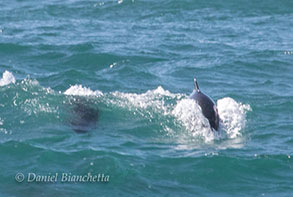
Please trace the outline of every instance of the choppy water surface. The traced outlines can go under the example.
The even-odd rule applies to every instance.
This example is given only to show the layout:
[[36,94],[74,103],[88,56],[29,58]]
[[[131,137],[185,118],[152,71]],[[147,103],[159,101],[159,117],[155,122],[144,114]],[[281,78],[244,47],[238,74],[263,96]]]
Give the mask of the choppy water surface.
[[[293,189],[292,155],[293,151],[293,82],[292,73],[293,35],[290,27],[293,26],[293,5],[291,1],[193,1],[189,0],[145,1],[141,0],[97,1],[72,0],[63,2],[50,0],[40,2],[30,1],[5,1],[0,1],[0,76],[0,169],[0,191],[3,196],[54,196],[62,194],[66,196],[78,195],[127,196],[233,196],[237,195],[268,196],[290,196]],[[193,79],[196,75],[201,90],[213,98],[217,105],[221,121],[219,132],[212,132],[197,103],[187,98],[193,89]],[[100,174],[109,175],[109,182],[63,182],[59,179],[54,183],[43,182],[39,183],[27,181],[29,173],[48,175],[67,173],[73,175]],[[98,120],[96,124],[88,127],[89,132],[77,134],[71,123],[81,121],[75,106],[80,101],[86,103],[93,109],[98,109]],[[16,173],[23,173],[25,180],[19,184],[15,179]]]

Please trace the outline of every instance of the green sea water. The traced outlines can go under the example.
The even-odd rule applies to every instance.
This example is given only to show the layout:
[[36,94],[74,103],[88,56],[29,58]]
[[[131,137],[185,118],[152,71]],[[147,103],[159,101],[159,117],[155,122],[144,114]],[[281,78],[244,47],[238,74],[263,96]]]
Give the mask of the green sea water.
[[[51,0],[38,1],[28,0],[0,0],[0,196],[292,196],[293,186],[293,64],[293,2],[288,0],[273,1],[225,0],[206,1],[202,0],[167,0],[163,1],[145,0],[120,0],[116,1],[72,0],[63,1]],[[219,132],[211,131],[197,104],[188,98],[193,89],[193,77],[198,79],[200,88],[216,102],[221,120]],[[99,117],[93,118],[92,125],[83,125],[88,132],[77,133],[74,126],[82,121],[83,107],[88,111],[94,110],[90,116],[97,112]],[[82,109],[76,108],[82,102]]]

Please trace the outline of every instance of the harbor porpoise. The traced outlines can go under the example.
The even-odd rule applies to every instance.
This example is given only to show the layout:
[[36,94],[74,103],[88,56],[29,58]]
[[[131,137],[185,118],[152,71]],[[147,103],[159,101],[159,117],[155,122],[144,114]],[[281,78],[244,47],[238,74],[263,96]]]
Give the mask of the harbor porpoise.
[[200,91],[196,78],[194,78],[194,86],[195,86],[193,91],[189,98],[192,99],[194,99],[201,108],[202,110],[203,115],[207,118],[211,127],[212,128],[217,131],[219,127],[219,117],[217,107],[215,104],[215,103],[211,98]]
[[72,111],[73,115],[70,122],[71,124],[72,129],[78,133],[85,133],[96,128],[96,123],[98,120],[98,115],[99,115],[97,107],[94,106],[93,103],[89,102],[84,99],[77,98],[73,104],[72,102],[73,106]]

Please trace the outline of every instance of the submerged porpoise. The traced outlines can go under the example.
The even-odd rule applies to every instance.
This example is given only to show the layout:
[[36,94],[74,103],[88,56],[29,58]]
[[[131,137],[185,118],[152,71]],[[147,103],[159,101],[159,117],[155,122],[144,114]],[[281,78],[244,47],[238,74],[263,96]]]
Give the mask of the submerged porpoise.
[[194,99],[201,108],[202,110],[203,115],[208,119],[210,125],[214,130],[218,130],[219,126],[219,117],[217,107],[215,104],[215,103],[211,98],[200,91],[196,78],[194,78],[194,85],[195,87],[192,93],[189,98]]
[[73,115],[70,121],[72,129],[78,133],[85,133],[96,128],[96,123],[98,120],[98,115],[99,115],[97,107],[94,106],[93,103],[87,101],[87,100],[78,98],[74,103],[73,101],[72,115]]

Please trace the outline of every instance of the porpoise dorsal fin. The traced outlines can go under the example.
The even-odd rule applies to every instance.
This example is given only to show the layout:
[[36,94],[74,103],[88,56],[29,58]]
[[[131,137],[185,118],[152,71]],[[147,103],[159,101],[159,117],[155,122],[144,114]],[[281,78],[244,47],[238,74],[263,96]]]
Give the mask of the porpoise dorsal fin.
[[198,79],[194,78],[194,86],[196,87],[194,87],[197,92],[200,92],[199,86],[198,85],[197,80]]

